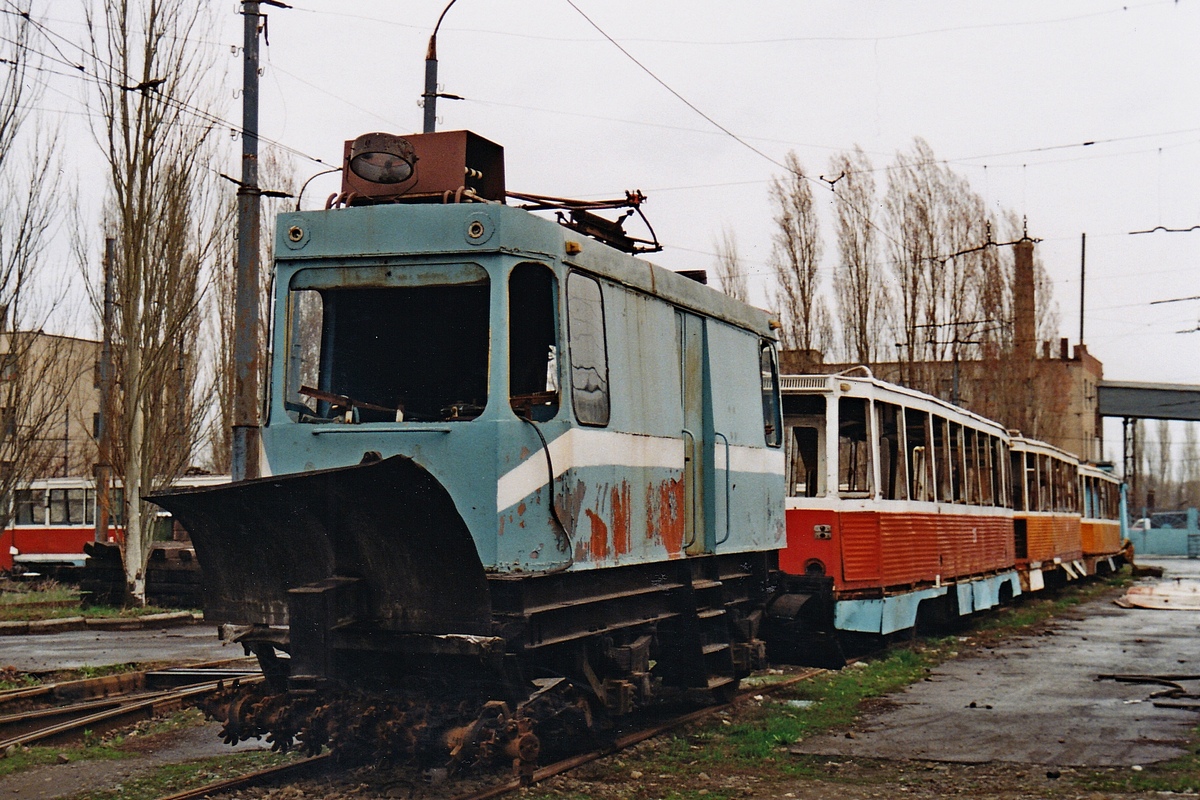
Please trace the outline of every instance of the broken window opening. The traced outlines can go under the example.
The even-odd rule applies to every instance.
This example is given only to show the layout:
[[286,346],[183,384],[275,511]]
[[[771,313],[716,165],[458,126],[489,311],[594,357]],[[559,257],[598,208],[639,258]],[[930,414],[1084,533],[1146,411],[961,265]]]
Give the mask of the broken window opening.
[[534,263],[523,263],[514,267],[509,280],[509,385],[510,405],[518,415],[538,422],[552,419],[558,414],[559,404],[558,352],[556,321],[556,282],[553,272],[546,266]]
[[786,442],[787,494],[793,497],[814,497],[825,496],[827,489],[825,460],[826,400],[823,396],[807,395],[785,395],[782,399],[785,427],[792,431]]
[[839,440],[839,493],[844,497],[869,497],[872,493],[872,445],[869,432],[869,402],[864,398],[841,397],[839,401],[838,414]]
[[290,296],[286,408],[292,420],[305,423],[436,422],[473,420],[485,411],[488,396],[489,320],[489,283],[486,271],[475,265],[415,268],[393,267],[302,271],[293,278]]

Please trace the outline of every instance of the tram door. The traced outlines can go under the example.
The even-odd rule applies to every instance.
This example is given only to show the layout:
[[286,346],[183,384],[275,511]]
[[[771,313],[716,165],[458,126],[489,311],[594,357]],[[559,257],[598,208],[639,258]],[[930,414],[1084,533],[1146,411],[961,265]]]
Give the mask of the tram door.
[[707,344],[703,317],[677,310],[676,317],[680,348],[681,396],[683,425],[682,432],[685,460],[683,474],[684,518],[685,522],[683,543],[685,552],[692,555],[711,552],[711,514],[708,509],[710,476],[713,467],[712,454],[711,414],[708,410]]

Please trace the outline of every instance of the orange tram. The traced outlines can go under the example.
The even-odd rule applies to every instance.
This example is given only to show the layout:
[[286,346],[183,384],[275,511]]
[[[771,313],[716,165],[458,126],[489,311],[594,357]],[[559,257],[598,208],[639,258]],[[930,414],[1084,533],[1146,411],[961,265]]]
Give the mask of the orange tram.
[[[775,635],[780,642],[790,641],[794,652],[816,652],[823,666],[842,657],[837,644],[857,635],[877,637],[915,628],[919,622],[944,623],[1010,601],[1023,593],[1118,569],[1122,552],[1122,484],[1114,475],[1052,446],[1005,430],[997,423],[923,393],[875,379],[864,366],[840,374],[781,376],[786,452],[786,548],[779,554],[790,606],[768,609],[768,617],[775,626],[794,626],[790,636]],[[814,646],[814,638],[825,637],[834,648]]]

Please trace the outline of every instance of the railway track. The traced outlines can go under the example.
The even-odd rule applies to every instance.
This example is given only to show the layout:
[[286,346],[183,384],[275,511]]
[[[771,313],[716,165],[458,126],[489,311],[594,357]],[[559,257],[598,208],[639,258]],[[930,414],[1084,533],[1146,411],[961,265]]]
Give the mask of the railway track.
[[81,741],[86,733],[99,734],[145,719],[179,710],[197,701],[227,681],[257,682],[263,679],[257,668],[247,665],[231,666],[234,662],[213,662],[183,667],[144,671],[19,689],[0,693],[0,712],[14,709],[0,715],[0,754],[14,747]]
[[[460,794],[446,793],[448,800],[489,800],[567,772],[688,724],[699,721],[732,707],[756,695],[769,695],[826,671],[822,669],[808,669],[774,683],[742,689],[730,703],[713,705],[656,721],[617,737],[602,748],[572,756],[538,769],[526,778],[513,777],[503,778]],[[198,787],[160,798],[160,800],[193,800],[289,780],[300,780],[333,765],[331,754],[323,754],[286,765],[273,767]]]

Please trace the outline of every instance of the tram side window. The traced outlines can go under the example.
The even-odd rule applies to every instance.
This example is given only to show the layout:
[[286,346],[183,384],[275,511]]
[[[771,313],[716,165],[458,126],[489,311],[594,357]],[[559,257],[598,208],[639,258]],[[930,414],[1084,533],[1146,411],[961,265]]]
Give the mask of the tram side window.
[[1078,496],[1079,484],[1078,466],[1074,463],[1068,462],[1064,464],[1066,495],[1064,506],[1064,510],[1071,512],[1078,513],[1079,507],[1079,500]]
[[824,494],[823,477],[818,466],[820,433],[820,429],[812,425],[798,424],[791,428],[792,432],[788,456],[788,479],[789,495],[797,497],[816,497]]
[[902,438],[903,414],[899,406],[887,403],[876,403],[877,426],[879,433],[879,447],[881,494],[883,499],[894,500],[902,500],[907,499],[906,461]]
[[23,489],[14,491],[14,516],[16,525],[45,525],[45,490],[33,490]]
[[965,489],[963,493],[965,502],[974,505],[979,505],[981,493],[980,487],[978,457],[976,446],[976,432],[972,429],[963,425],[962,430],[963,445]]
[[1036,453],[1024,453],[1025,465],[1023,472],[1026,482],[1026,511],[1038,511],[1043,510],[1040,488],[1041,484],[1039,480],[1038,459]]
[[934,501],[933,460],[929,432],[929,417],[927,413],[909,408],[904,411],[907,454],[907,463],[909,479],[909,497],[914,500],[930,502]]
[[1064,472],[1062,462],[1055,458],[1049,457],[1047,458],[1050,487],[1051,504],[1047,510],[1054,511],[1062,511],[1064,495]]
[[1102,488],[1100,483],[1094,478],[1090,476],[1083,476],[1082,481],[1083,486],[1081,515],[1086,518],[1100,518],[1098,503],[1098,491]]
[[939,502],[954,502],[955,496],[952,477],[952,460],[947,429],[947,422],[944,418],[934,415],[932,421],[934,450],[936,454],[937,494]]
[[952,484],[953,502],[958,503],[967,503],[963,470],[962,425],[950,422],[949,427],[949,438],[950,468]]
[[980,431],[973,431],[977,444],[977,455],[979,466],[980,504],[988,506],[997,505],[994,493],[994,465],[992,459],[994,450],[992,437]]
[[1001,439],[993,437],[994,470],[993,475],[994,490],[996,498],[996,505],[1002,507],[1012,507],[1014,500],[1011,490],[1011,481],[1008,477],[1008,471],[1011,467],[1011,458],[1009,448]]
[[871,442],[869,435],[868,401],[864,398],[841,397],[839,401],[838,417],[839,433],[839,491],[843,496],[858,497],[868,497],[872,492]]
[[785,450],[788,495],[795,497],[813,497],[824,496],[827,491],[825,469],[826,399],[823,395],[783,395],[782,406],[786,433]]
[[49,496],[50,524],[83,524],[85,503],[84,489],[50,489]]
[[1050,511],[1054,509],[1053,485],[1050,459],[1044,455],[1034,455],[1036,467],[1035,475],[1038,487],[1038,498],[1037,511]]
[[524,263],[513,268],[509,282],[509,383],[510,405],[518,415],[537,421],[551,420],[558,412],[559,400],[558,358],[555,319],[555,281],[553,272],[542,264]]
[[1025,455],[1020,452],[1010,450],[1010,481],[1012,501],[1012,506],[1015,510],[1023,511],[1032,510],[1032,494],[1026,492],[1028,485]]

